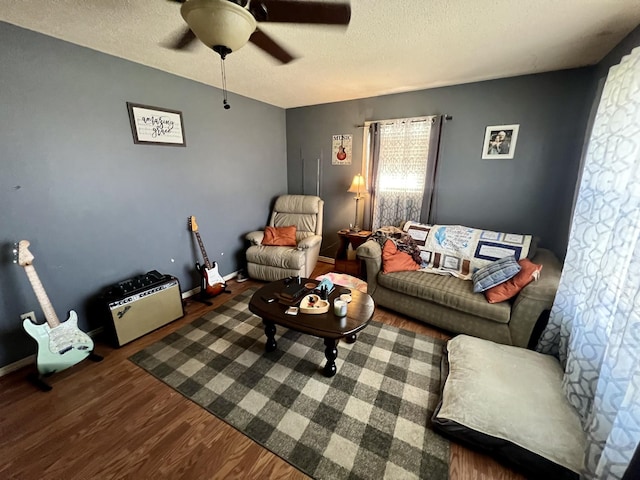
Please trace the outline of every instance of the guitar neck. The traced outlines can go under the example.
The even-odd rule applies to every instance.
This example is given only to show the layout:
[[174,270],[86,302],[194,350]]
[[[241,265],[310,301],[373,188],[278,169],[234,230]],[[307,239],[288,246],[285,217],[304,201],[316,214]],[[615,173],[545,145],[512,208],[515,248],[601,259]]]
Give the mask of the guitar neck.
[[204,261],[205,265],[205,268],[210,269],[212,268],[211,264],[209,260],[204,246],[198,231],[197,233],[197,230],[195,233]]
[[36,271],[33,265],[25,265],[24,268],[41,308],[45,316],[47,322],[50,328],[54,328],[61,324],[47,295]]

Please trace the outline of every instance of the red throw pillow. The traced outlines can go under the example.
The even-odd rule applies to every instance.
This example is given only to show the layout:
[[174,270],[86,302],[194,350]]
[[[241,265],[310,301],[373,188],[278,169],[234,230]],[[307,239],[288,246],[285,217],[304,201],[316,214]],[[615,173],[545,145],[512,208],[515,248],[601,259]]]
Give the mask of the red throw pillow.
[[293,226],[277,227],[266,226],[264,233],[264,237],[261,243],[262,245],[273,246],[297,246],[296,237],[296,225],[291,225]]
[[398,250],[394,242],[390,240],[386,240],[382,253],[382,259],[383,273],[387,273],[405,271],[418,270],[420,267],[412,258],[409,254]]
[[522,269],[516,275],[509,280],[489,289],[484,292],[486,298],[489,303],[497,303],[505,301],[515,296],[527,285],[537,278],[543,266],[535,264],[526,258],[518,261]]

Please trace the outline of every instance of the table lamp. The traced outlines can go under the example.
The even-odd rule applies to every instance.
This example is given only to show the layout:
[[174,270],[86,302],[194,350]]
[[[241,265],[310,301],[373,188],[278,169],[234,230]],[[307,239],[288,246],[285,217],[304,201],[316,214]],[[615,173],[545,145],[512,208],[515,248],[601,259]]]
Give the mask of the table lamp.
[[360,173],[354,176],[351,186],[348,190],[348,192],[356,194],[355,198],[356,204],[354,226],[349,230],[357,232],[361,229],[358,226],[358,204],[360,199],[364,197],[364,195],[367,191],[365,183],[364,178]]

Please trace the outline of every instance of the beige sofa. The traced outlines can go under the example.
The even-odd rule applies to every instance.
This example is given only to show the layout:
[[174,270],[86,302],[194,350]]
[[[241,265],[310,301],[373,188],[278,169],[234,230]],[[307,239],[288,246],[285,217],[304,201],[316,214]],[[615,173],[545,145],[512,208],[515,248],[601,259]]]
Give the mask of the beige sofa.
[[486,301],[483,293],[473,293],[473,282],[454,277],[417,271],[407,271],[382,274],[382,250],[377,241],[371,239],[356,249],[356,255],[365,262],[368,288],[368,292],[373,298],[377,306],[385,307],[418,320],[454,333],[462,333],[508,345],[527,347],[536,323],[543,312],[551,309],[561,274],[561,263],[551,251],[539,248],[531,261],[543,265],[539,280],[530,283],[513,299],[501,303],[491,304]]

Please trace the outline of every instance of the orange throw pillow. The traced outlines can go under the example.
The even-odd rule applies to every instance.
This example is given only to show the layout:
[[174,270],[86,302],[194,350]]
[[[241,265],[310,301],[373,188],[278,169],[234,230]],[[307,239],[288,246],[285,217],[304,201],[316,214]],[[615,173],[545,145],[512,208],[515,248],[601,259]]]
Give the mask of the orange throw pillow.
[[277,227],[266,226],[264,233],[264,237],[261,243],[262,245],[271,246],[297,246],[296,237],[296,225],[291,225],[293,226]]
[[382,259],[383,273],[387,273],[405,271],[418,270],[420,267],[409,254],[398,250],[394,242],[390,240],[386,240],[382,253]]
[[521,269],[514,277],[509,280],[489,289],[484,292],[486,298],[489,303],[497,303],[505,301],[515,296],[527,285],[537,278],[543,266],[535,264],[526,258],[518,261]]

